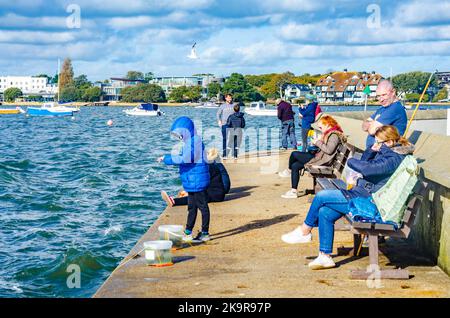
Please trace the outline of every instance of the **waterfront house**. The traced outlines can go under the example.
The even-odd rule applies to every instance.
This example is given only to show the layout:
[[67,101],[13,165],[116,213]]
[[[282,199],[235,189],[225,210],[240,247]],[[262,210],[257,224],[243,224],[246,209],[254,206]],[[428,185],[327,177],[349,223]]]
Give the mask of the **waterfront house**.
[[311,87],[309,85],[299,84],[288,84],[285,89],[284,95],[287,100],[291,100],[296,99],[303,97],[311,91]]
[[11,88],[18,88],[23,92],[22,100],[28,100],[29,97],[39,97],[44,100],[53,100],[58,90],[57,84],[48,83],[48,77],[24,76],[0,76],[0,100],[4,100],[3,94],[6,89]]
[[123,78],[110,78],[110,83],[106,84],[102,83],[103,84],[100,84],[102,90],[104,94],[103,100],[108,101],[120,101],[122,97],[121,94],[121,90],[125,87],[138,85],[140,83],[144,83],[148,82],[144,80],[140,80],[136,79],[134,80]]
[[184,86],[190,87],[195,86],[202,86],[202,93],[203,97],[207,97],[207,88],[209,84],[216,82],[222,85],[225,80],[223,77],[216,77],[212,75],[201,75],[197,76],[186,76],[178,77],[174,76],[162,77],[156,77],[151,80],[150,83],[160,85],[168,97],[174,88]]
[[369,86],[370,92],[368,98],[372,100],[376,98],[376,91],[378,84],[382,78],[382,76],[374,72],[370,73],[362,72],[349,72],[345,70],[342,72],[336,72],[322,76],[317,82],[315,90],[320,103],[355,103],[357,104],[365,102],[365,95],[363,92],[366,86]]

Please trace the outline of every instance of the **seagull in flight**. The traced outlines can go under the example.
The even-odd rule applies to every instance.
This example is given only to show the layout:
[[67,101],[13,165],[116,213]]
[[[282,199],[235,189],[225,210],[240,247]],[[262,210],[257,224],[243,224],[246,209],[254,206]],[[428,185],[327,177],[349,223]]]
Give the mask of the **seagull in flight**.
[[198,59],[198,56],[196,52],[195,47],[197,43],[195,42],[192,46],[190,55],[186,56],[190,59]]

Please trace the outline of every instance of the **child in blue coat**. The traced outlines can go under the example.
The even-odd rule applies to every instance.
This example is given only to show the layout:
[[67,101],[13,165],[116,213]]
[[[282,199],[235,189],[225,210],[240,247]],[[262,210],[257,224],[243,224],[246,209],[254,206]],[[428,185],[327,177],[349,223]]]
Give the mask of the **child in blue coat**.
[[168,154],[158,159],[158,162],[163,162],[167,165],[178,165],[181,179],[183,187],[188,194],[188,215],[184,238],[182,239],[186,242],[190,242],[194,239],[192,233],[196,220],[198,209],[200,209],[202,216],[202,230],[195,239],[202,241],[207,241],[210,239],[209,234],[210,213],[206,190],[210,184],[209,168],[206,161],[205,148],[200,136],[198,136],[195,130],[194,124],[190,118],[186,117],[181,117],[176,119],[171,128],[171,134],[177,138],[183,141],[183,148],[179,155]]

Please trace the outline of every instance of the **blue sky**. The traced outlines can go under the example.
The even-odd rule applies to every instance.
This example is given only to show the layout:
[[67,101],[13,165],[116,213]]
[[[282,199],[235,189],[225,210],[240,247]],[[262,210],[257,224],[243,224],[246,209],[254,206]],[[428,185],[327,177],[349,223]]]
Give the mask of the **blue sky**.
[[[19,0],[0,0],[0,75],[34,75],[42,73],[56,74],[58,58],[70,57],[73,61],[75,75],[86,74],[92,80],[101,80],[114,76],[124,76],[128,70],[151,71],[157,75],[168,76],[191,75],[195,73],[213,73],[217,75],[228,75],[233,72],[252,74],[291,71],[296,74],[325,72],[331,70],[343,70],[376,71],[386,76],[412,70],[450,70],[450,1],[427,0],[417,1],[377,1],[249,0]],[[197,42],[198,61],[187,59],[192,42]],[[80,28],[77,27],[77,11],[80,17]]]

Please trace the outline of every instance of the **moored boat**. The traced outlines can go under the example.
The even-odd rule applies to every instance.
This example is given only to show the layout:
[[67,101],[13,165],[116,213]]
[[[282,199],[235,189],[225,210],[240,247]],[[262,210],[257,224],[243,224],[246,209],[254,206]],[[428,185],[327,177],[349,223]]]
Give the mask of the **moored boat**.
[[268,109],[267,110],[266,105],[263,101],[258,101],[260,102],[252,102],[249,107],[245,107],[245,111],[244,112],[250,115],[257,116],[277,116],[277,109]]
[[218,109],[220,106],[220,104],[214,102],[208,101],[210,102],[206,102],[198,106],[195,106],[195,108],[199,108],[212,109]]
[[73,116],[74,110],[73,112],[72,107],[62,106],[64,105],[59,105],[54,102],[49,102],[51,103],[45,103],[40,107],[28,107],[27,112],[28,115],[33,116]]
[[25,113],[25,109],[24,111],[21,107],[18,107],[14,108],[6,108],[0,109],[0,115],[7,115],[18,114]]
[[127,115],[136,116],[162,116],[164,113],[160,110],[158,105],[156,104],[148,103],[144,103],[132,109],[123,110]]

